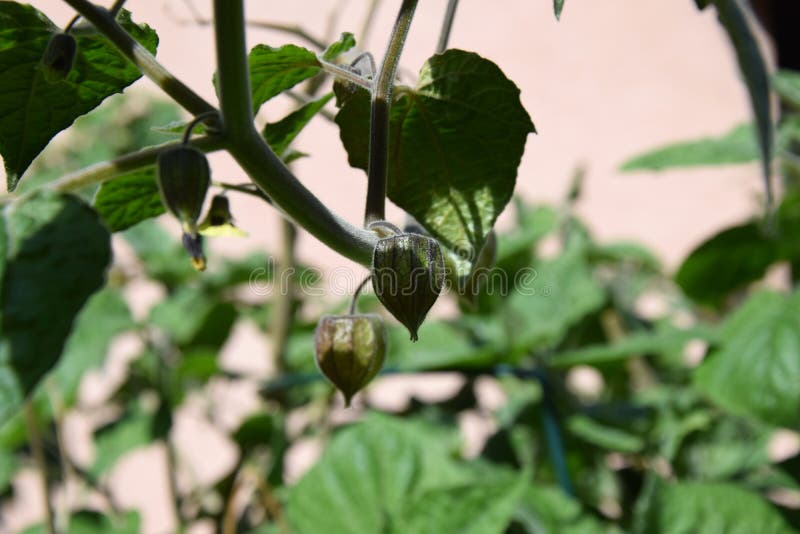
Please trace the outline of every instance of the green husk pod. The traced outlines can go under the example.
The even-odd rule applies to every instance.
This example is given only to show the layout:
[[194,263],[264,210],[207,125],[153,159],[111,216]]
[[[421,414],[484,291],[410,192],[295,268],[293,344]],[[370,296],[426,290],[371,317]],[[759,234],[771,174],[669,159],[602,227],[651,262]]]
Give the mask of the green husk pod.
[[412,233],[405,233],[379,239],[373,254],[372,269],[372,285],[377,296],[389,312],[409,330],[412,342],[418,340],[418,330],[428,312],[439,296],[445,281],[445,263],[439,244],[435,239]]
[[202,239],[198,232],[197,222],[201,214],[206,194],[210,184],[210,169],[205,154],[189,145],[182,145],[159,153],[157,165],[159,190],[163,204],[180,222],[183,232],[183,244],[190,256],[194,267],[198,270],[204,270],[206,262],[202,250]]
[[315,336],[315,359],[318,367],[322,373],[344,396],[346,406],[349,406],[353,395],[366,386],[377,374],[384,365],[387,345],[385,327],[381,317],[374,314],[361,314],[357,315],[323,316],[319,321]]
[[46,48],[41,59],[42,72],[45,79],[48,83],[54,83],[66,79],[72,68],[77,50],[77,44],[75,38],[71,35],[67,33],[56,33],[51,36]]

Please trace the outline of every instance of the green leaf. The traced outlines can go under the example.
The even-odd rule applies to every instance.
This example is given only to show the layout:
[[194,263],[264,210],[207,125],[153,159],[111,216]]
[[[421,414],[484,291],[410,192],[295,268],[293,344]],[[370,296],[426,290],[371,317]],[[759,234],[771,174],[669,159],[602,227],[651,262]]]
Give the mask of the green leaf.
[[699,327],[681,330],[671,326],[667,326],[652,332],[641,333],[637,332],[631,334],[614,343],[607,343],[588,345],[555,355],[549,360],[549,364],[554,367],[568,367],[580,365],[589,365],[598,366],[615,363],[639,355],[658,354],[665,355],[682,351],[685,344],[692,339],[702,339],[710,342],[716,339],[714,331],[707,328]]
[[582,513],[580,502],[570,497],[555,487],[529,485],[523,494],[514,518],[524,529],[524,532],[534,533],[573,534],[596,534],[613,530],[590,515]]
[[757,137],[760,150],[762,171],[767,199],[772,200],[772,188],[770,180],[770,170],[773,146],[773,129],[770,100],[770,89],[766,63],[759,49],[758,42],[748,22],[746,14],[739,0],[714,0],[720,22],[725,29],[735,50],[739,68],[744,78],[748,90],[757,128]]
[[537,263],[521,276],[517,276],[517,285],[508,299],[505,314],[506,326],[514,353],[526,353],[532,349],[551,347],[560,342],[569,328],[588,314],[598,309],[605,302],[605,294],[593,279],[586,260],[585,246],[575,241],[557,258]]
[[214,300],[208,295],[203,287],[186,285],[179,288],[175,293],[152,308],[149,319],[149,323],[160,328],[169,334],[174,341],[181,344],[187,343],[198,334],[206,319],[212,312],[215,306]]
[[93,211],[76,197],[41,191],[4,208],[0,221],[0,269],[2,300],[0,339],[0,423],[7,420],[48,371],[56,364],[73,325],[73,321],[89,297],[102,286],[111,255],[109,234]]
[[104,221],[111,232],[118,232],[133,226],[146,219],[156,217],[164,213],[165,209],[161,200],[156,180],[154,168],[150,168],[117,177],[102,184],[94,197],[94,207]]
[[732,484],[721,484],[684,482],[671,484],[661,484],[653,498],[645,517],[645,532],[657,532],[661,534],[719,533],[732,534],[788,534],[793,531],[785,522],[780,513],[763,498],[746,490]]
[[272,149],[278,156],[282,158],[292,142],[303,129],[313,118],[333,97],[333,93],[330,93],[320,98],[307,103],[277,122],[265,124],[263,135]]
[[421,422],[371,415],[364,421],[337,434],[327,448],[321,460],[290,490],[286,511],[293,533],[344,532],[351,534],[370,534],[391,528],[403,516],[406,506],[430,488],[453,486],[466,481],[456,468],[451,455],[457,445],[454,434]]
[[736,127],[724,136],[717,138],[707,138],[673,144],[662,148],[656,149],[634,157],[622,164],[620,171],[627,172],[648,170],[657,171],[673,168],[746,163],[757,160],[759,156],[758,149],[752,125],[744,124]]
[[789,70],[780,70],[772,75],[772,85],[775,90],[783,101],[799,111],[800,109],[800,72]]
[[343,32],[341,35],[339,40],[333,43],[323,52],[322,57],[325,61],[333,61],[340,55],[352,49],[356,44],[355,38],[353,34],[348,32]]
[[584,415],[572,415],[566,422],[566,429],[573,435],[585,441],[603,449],[628,453],[635,453],[641,451],[645,446],[644,440],[640,437],[617,428],[602,424]]
[[121,293],[117,289],[105,288],[91,297],[76,318],[72,332],[67,340],[63,353],[58,363],[47,378],[55,385],[61,403],[68,408],[73,403],[82,378],[86,372],[103,364],[111,341],[117,334],[135,327],[130,311]]
[[95,478],[107,473],[116,463],[125,454],[137,448],[152,444],[154,437],[154,416],[135,403],[124,417],[110,425],[102,428],[95,433],[95,459],[88,471]]
[[473,482],[467,485],[432,490],[422,495],[405,513],[399,528],[395,532],[408,532],[437,534],[447,532],[473,534],[503,533],[510,522],[512,515],[525,487],[527,475],[523,472],[522,476],[499,481],[485,480]]
[[279,48],[275,48],[264,45],[258,45],[251,50],[248,57],[251,82],[251,89],[254,112],[257,112],[264,103],[273,97],[320,72],[321,65],[313,51],[294,45],[285,45]]
[[554,12],[557,19],[558,20],[560,20],[560,18],[564,5],[564,0],[553,0],[554,8]]
[[[96,107],[107,97],[121,91],[140,77],[141,73],[105,38],[93,31],[73,31],[77,44],[77,53],[72,70],[65,80],[52,83],[45,81],[40,65],[40,61],[51,35],[60,31],[48,18],[31,6],[13,2],[0,2],[0,72],[5,73],[0,80],[0,149],[5,165],[8,191],[12,191],[31,162],[57,133],[71,125],[75,119]],[[145,25],[139,26],[132,22],[127,10],[120,13],[120,23],[136,39],[151,52],[155,51],[158,39],[154,31]]]
[[693,250],[681,265],[675,277],[677,283],[689,297],[700,302],[716,304],[731,292],[763,277],[769,267],[780,258],[780,251],[776,242],[764,234],[759,225],[754,222],[726,229],[706,241]]
[[[67,534],[136,534],[141,531],[139,512],[133,511],[113,516],[107,516],[99,512],[88,510],[84,510],[73,513],[70,517]],[[26,529],[21,534],[46,534],[49,530],[43,525],[37,525]]]
[[762,292],[750,297],[741,308],[726,320],[720,333],[720,349],[706,358],[694,374],[695,386],[718,404],[730,412],[781,426],[800,428],[800,328],[800,292],[790,295]]
[[[517,170],[528,134],[536,131],[519,98],[519,90],[494,63],[473,53],[453,49],[429,58],[421,69],[415,88],[397,88],[391,111],[387,194],[392,201],[412,215],[441,243],[461,256],[475,259],[496,219],[511,198],[515,185]],[[336,118],[342,141],[347,151],[350,165],[367,170],[370,104],[368,92],[360,90],[345,100]]]

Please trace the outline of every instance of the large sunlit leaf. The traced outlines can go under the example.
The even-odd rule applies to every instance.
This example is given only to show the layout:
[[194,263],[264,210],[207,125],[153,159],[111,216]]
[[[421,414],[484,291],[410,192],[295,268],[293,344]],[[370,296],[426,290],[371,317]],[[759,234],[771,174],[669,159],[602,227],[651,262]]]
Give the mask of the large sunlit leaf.
[[0,285],[1,289],[0,334],[0,424],[9,418],[41,379],[57,362],[77,315],[90,296],[102,286],[111,255],[109,234],[92,209],[73,196],[53,193],[39,193],[4,208],[0,221]]
[[[388,166],[388,198],[412,215],[441,243],[462,257],[475,259],[495,221],[510,199],[514,189],[518,167],[528,134],[534,131],[534,127],[519,98],[519,89],[494,63],[473,53],[453,49],[429,58],[421,69],[417,83],[413,88],[396,88],[390,119]],[[336,119],[351,166],[368,170],[370,104],[368,92],[359,90],[349,96],[339,92],[341,107]],[[468,274],[467,264],[460,274]]]
[[352,534],[371,534],[377,532],[390,532],[409,504],[428,489],[452,486],[466,481],[458,471],[452,459],[453,447],[457,447],[454,434],[425,423],[373,415],[361,423],[338,434],[327,447],[321,460],[290,490],[287,508],[287,514],[293,531],[299,534],[325,532],[346,532]]
[[[13,190],[31,162],[57,133],[71,125],[75,119],[96,107],[107,97],[121,91],[141,76],[139,70],[129,61],[105,38],[93,31],[78,29],[73,30],[77,43],[77,53],[72,70],[65,80],[52,83],[45,81],[40,65],[40,60],[52,33],[61,31],[46,16],[29,5],[5,1],[0,3],[0,84],[0,153],[4,159],[8,189]],[[120,14],[120,23],[136,39],[151,52],[155,51],[158,39],[154,31],[145,25],[136,25],[130,19],[129,13],[123,10]]]
[[695,373],[695,385],[715,402],[730,412],[781,426],[800,428],[800,328],[800,292],[789,295],[767,292],[752,295],[739,310],[726,320],[720,333],[720,349],[709,355]]

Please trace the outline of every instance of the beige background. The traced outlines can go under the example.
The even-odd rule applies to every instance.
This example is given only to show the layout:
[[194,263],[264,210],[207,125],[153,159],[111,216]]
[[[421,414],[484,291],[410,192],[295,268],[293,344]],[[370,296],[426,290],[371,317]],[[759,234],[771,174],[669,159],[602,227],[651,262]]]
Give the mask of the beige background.
[[[721,134],[750,117],[746,93],[738,78],[733,55],[711,11],[698,14],[691,0],[567,0],[561,23],[554,21],[551,0],[480,1],[461,0],[450,46],[475,51],[497,63],[521,88],[523,101],[540,133],[530,137],[519,173],[517,192],[531,201],[557,201],[563,196],[576,165],[584,165],[588,172],[580,210],[600,240],[631,239],[648,243],[672,269],[693,245],[715,230],[755,212],[760,193],[760,179],[755,165],[651,174],[620,175],[616,167],[629,156],[661,144],[689,138]],[[175,19],[190,16],[184,1],[130,0],[127,4],[138,20],[150,23],[161,36],[158,58],[174,73],[210,101],[216,102],[210,80],[215,67],[212,28],[181,25]],[[297,176],[336,212],[358,225],[363,212],[364,174],[349,168],[334,125],[318,120],[300,136],[298,148],[313,155],[295,164]],[[146,532],[170,532],[175,525],[166,497],[162,450],[153,447],[131,454],[113,471],[111,483],[122,505],[143,508]],[[203,399],[194,399],[181,416],[175,436],[182,450],[183,479],[189,485],[211,480],[233,462],[231,444],[198,415],[204,410]],[[337,31],[359,32],[367,1],[281,1],[255,0],[246,2],[248,18],[299,24],[315,35],[324,35],[329,12],[339,5]],[[238,222],[252,234],[247,240],[216,240],[216,251],[238,254],[253,247],[276,251],[278,229],[276,212],[250,199],[236,197],[233,202]],[[401,73],[408,79],[434,50],[445,0],[421,0],[402,60]],[[38,516],[40,498],[31,471],[25,471],[18,484],[22,499],[3,512],[11,530],[29,523]],[[232,424],[254,406],[253,391],[217,387],[218,412],[225,414],[220,425]],[[223,356],[233,362],[252,352],[266,352],[265,341],[250,325],[239,325]],[[329,269],[342,266],[358,268],[302,233],[298,251],[303,261]],[[370,38],[359,46],[381,56],[399,0],[383,0]],[[91,457],[87,420],[78,418],[66,425],[78,456]],[[113,371],[90,374],[82,402],[103,404],[103,384],[114,383]],[[290,476],[295,477],[312,461],[319,447],[302,441],[293,452]],[[229,180],[245,179],[242,173],[224,153],[211,156],[215,176]],[[32,1],[62,26],[73,15],[69,7],[56,0]],[[249,32],[249,42],[278,45],[295,40],[285,35],[254,29]],[[136,340],[124,339],[115,344],[114,357],[119,363],[136,354]],[[137,314],[142,314],[160,292],[146,287],[136,290]],[[278,119],[291,104],[281,99],[264,107],[260,121]],[[383,381],[384,390],[402,398],[413,384]],[[446,393],[459,384],[446,377],[434,388]],[[145,78],[132,91],[160,92]],[[210,13],[210,1],[198,0],[193,4],[207,17]],[[400,223],[402,214],[393,208],[389,218]],[[481,426],[464,425],[479,437]],[[269,373],[255,363],[254,374]]]

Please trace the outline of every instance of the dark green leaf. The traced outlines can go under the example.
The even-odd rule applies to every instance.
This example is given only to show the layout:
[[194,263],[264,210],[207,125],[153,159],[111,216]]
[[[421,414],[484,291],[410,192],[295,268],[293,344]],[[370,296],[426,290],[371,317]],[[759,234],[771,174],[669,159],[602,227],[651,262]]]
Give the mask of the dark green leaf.
[[28,197],[6,208],[0,220],[0,266],[2,278],[2,328],[0,338],[0,423],[5,421],[19,406],[25,396],[32,391],[41,378],[56,364],[78,313],[89,297],[103,285],[106,269],[111,257],[109,234],[92,210],[74,196],[43,192]]
[[663,483],[655,495],[646,514],[645,531],[663,534],[717,533],[734,534],[788,534],[792,531],[778,512],[763,497],[731,484],[693,483]]
[[[510,199],[515,185],[517,170],[528,134],[534,131],[534,127],[519,98],[519,90],[495,64],[475,54],[458,50],[449,50],[432,57],[422,67],[417,85],[412,89],[397,90],[390,117],[390,148],[388,159],[388,196],[396,204],[411,214],[447,248],[474,260],[494,222]],[[368,163],[369,120],[370,106],[367,91],[360,90],[345,101],[336,118],[341,138],[348,153],[350,165],[366,170]]]
[[739,0],[714,0],[720,22],[725,29],[735,50],[739,68],[744,78],[748,90],[757,128],[757,136],[760,152],[763,176],[767,199],[772,199],[772,188],[770,179],[773,144],[773,129],[770,100],[770,89],[766,63],[759,49],[758,42],[749,24],[743,7]]
[[681,265],[675,277],[677,283],[689,297],[701,302],[713,304],[721,300],[731,292],[763,277],[770,265],[779,259],[779,248],[774,240],[765,235],[758,224],[751,223],[724,230],[703,243],[691,252]]
[[672,168],[714,165],[736,164],[756,161],[759,157],[758,147],[752,126],[748,124],[738,126],[724,136],[717,138],[708,138],[678,143],[650,151],[627,160],[619,170],[626,172],[648,170],[659,171]]
[[560,20],[560,18],[564,5],[564,0],[553,0],[554,6],[554,12],[557,19],[558,20]]
[[759,420],[777,425],[797,428],[800,424],[800,360],[800,292],[791,295],[763,292],[752,295],[743,306],[725,322],[720,333],[720,349],[708,356],[697,370],[694,377],[696,386],[716,403],[733,413],[753,417]]
[[772,80],[772,85],[783,101],[797,110],[800,110],[800,72],[788,70],[780,70],[773,75]]
[[[53,83],[46,82],[40,66],[40,61],[51,35],[60,30],[45,16],[32,7],[15,2],[0,2],[0,69],[4,73],[0,81],[0,151],[5,163],[8,190],[13,190],[30,163],[57,133],[71,125],[74,120],[99,105],[106,97],[120,92],[142,75],[107,39],[94,32],[74,31],[78,49],[72,70],[66,79]],[[127,11],[120,13],[120,23],[136,39],[154,53],[158,40],[155,32],[145,25],[141,26],[132,23]]]
[[333,61],[340,55],[352,49],[356,44],[355,38],[352,33],[344,32],[341,35],[339,40],[333,43],[323,52],[322,56],[325,61]]
[[321,66],[315,54],[310,50],[294,45],[285,45],[279,48],[275,48],[264,45],[258,45],[251,50],[249,57],[249,65],[254,112],[258,111],[263,103],[284,91],[290,89],[298,83],[319,73]]
[[265,138],[272,149],[278,156],[282,158],[292,142],[303,129],[313,118],[330,100],[334,95],[330,93],[318,99],[310,102],[309,102],[291,113],[278,122],[266,124],[263,133]]
[[150,168],[118,177],[101,185],[94,198],[94,207],[106,224],[111,232],[118,232],[133,226],[146,219],[156,217],[164,213],[165,209],[160,197],[154,168]]

